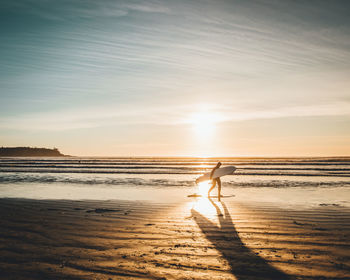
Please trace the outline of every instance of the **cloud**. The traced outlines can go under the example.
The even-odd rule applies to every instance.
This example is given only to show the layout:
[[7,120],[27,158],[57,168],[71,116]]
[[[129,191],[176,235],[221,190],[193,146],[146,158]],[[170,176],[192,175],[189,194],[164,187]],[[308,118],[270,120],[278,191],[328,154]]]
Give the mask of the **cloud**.
[[81,18],[93,19],[93,18],[116,17],[126,16],[130,11],[134,11],[150,13],[168,13],[170,10],[159,1],[135,2],[119,0],[118,1],[108,0],[95,1],[93,0],[62,0],[58,2],[53,0],[28,0],[26,1],[8,1],[3,3],[4,7],[10,10],[22,13],[30,14],[48,20],[59,21],[63,21],[67,20],[72,21]]
[[88,108],[84,109],[58,112],[52,112],[19,116],[15,117],[0,118],[0,129],[23,130],[29,130],[60,131],[90,128],[132,125],[183,126],[192,125],[194,120],[192,119],[197,113],[206,115],[210,118],[215,117],[212,121],[216,123],[231,122],[236,122],[250,120],[273,119],[290,117],[339,116],[350,116],[350,102],[344,102],[340,103],[326,104],[303,106],[273,108],[262,110],[249,110],[242,108],[231,108],[227,106],[223,106],[206,104],[174,106],[170,106],[159,108],[149,108],[131,107],[115,108],[111,107],[97,108]]
[[304,106],[294,106],[282,107],[268,110],[254,111],[237,112],[233,112],[227,115],[226,121],[240,121],[258,119],[270,119],[292,117],[311,117],[318,116],[316,117],[335,116],[350,116],[350,102],[337,102],[339,103],[329,104],[310,105]]
[[[0,81],[3,86],[1,100],[4,108],[11,103],[16,105],[11,113],[14,117],[8,117],[3,109],[0,128],[14,129],[63,130],[129,124],[140,124],[183,125],[189,123],[188,118],[193,112],[193,105],[185,105],[203,99],[218,103],[216,108],[207,109],[211,112],[221,112],[220,121],[239,121],[251,119],[278,118],[293,116],[316,116],[347,115],[349,111],[348,103],[341,103],[336,91],[329,90],[312,92],[305,81],[313,85],[336,84],[330,73],[342,72],[346,81],[350,58],[349,35],[345,18],[336,19],[340,11],[336,4],[331,8],[323,2],[317,6],[294,1],[107,1],[56,1],[33,0],[29,1],[9,1],[6,6],[19,11],[22,19],[18,23],[23,28],[28,28],[28,32],[11,33],[0,42],[3,51]],[[47,25],[33,26],[22,14],[48,19]],[[327,105],[309,103],[322,94],[333,101]],[[247,99],[257,100],[258,105],[243,105]],[[42,111],[52,107],[52,112],[31,113],[31,111]],[[315,73],[323,73],[312,80],[307,78]],[[24,112],[16,106],[25,101]],[[291,76],[295,77],[292,83],[284,83]],[[96,103],[106,109],[101,110],[92,106]],[[67,104],[76,107],[71,111],[66,108]],[[40,108],[36,107],[38,99],[42,104]],[[58,25],[50,21],[61,20]],[[125,104],[111,107],[110,104]],[[331,25],[333,19],[338,25]],[[189,96],[196,96],[192,101]]]

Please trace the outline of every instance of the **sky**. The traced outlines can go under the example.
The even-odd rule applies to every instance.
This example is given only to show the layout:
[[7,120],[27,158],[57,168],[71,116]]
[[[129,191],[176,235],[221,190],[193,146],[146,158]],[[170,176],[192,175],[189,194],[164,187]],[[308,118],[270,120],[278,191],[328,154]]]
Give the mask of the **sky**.
[[97,156],[350,156],[350,2],[335,0],[282,1],[278,0],[234,1],[193,1],[49,0],[1,0],[0,9],[0,146],[16,146],[57,147],[63,154]]

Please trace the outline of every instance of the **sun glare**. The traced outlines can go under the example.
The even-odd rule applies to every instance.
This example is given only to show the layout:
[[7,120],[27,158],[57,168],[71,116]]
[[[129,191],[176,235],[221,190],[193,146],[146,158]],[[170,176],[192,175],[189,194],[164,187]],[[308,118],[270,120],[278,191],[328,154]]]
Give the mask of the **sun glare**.
[[200,112],[193,114],[193,115],[190,120],[191,124],[192,123],[197,134],[199,136],[202,138],[204,137],[208,137],[212,134],[214,133],[215,128],[217,121],[218,123],[220,119],[218,115],[219,114],[208,112]]
[[209,188],[210,188],[210,181],[205,181],[198,184],[198,194],[203,196],[207,196]]
[[194,134],[193,140],[194,148],[192,156],[206,157],[213,156],[217,149],[214,140],[215,142],[217,131],[217,124],[223,120],[223,116],[217,112],[210,111],[210,109],[200,108],[202,109],[190,115],[187,121],[192,127]]

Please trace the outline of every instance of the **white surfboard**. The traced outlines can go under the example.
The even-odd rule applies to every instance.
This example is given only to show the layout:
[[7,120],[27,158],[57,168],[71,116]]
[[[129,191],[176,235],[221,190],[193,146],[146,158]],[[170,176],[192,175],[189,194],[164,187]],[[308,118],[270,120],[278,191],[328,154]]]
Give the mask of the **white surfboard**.
[[[236,167],[234,166],[227,166],[225,167],[219,168],[215,170],[213,175],[212,178],[213,179],[227,175],[229,175],[233,174],[236,169]],[[204,181],[210,180],[210,173],[212,172],[209,172],[204,174],[195,180],[197,184]]]
[[[203,197],[203,195],[199,194],[194,193],[196,194],[187,195],[187,197],[195,197],[193,198]],[[222,195],[219,197],[224,198],[235,197],[235,195]],[[216,198],[219,196],[209,196],[212,198]]]

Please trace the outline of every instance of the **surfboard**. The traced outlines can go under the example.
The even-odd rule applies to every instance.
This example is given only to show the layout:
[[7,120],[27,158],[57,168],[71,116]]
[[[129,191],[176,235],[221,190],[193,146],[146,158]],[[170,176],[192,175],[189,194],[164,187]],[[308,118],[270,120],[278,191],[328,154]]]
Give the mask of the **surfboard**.
[[[187,197],[196,197],[194,198],[199,197],[203,197],[203,195],[199,194],[190,194],[192,195],[187,195]],[[220,197],[222,198],[235,197],[235,195],[221,195]],[[210,198],[216,198],[219,196],[210,196]]]
[[[231,175],[236,169],[236,167],[234,166],[227,166],[225,167],[219,168],[215,170],[213,175],[212,178],[213,179],[227,175]],[[209,172],[204,174],[195,180],[197,184],[204,181],[210,180],[210,173],[212,172]]]

